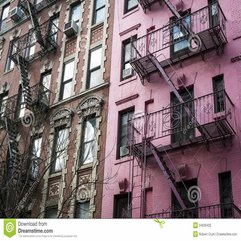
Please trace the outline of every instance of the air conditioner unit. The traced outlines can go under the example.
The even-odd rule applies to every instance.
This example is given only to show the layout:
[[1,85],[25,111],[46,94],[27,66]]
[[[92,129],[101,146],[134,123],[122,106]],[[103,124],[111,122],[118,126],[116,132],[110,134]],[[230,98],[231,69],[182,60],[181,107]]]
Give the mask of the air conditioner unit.
[[15,22],[19,21],[23,16],[23,12],[22,11],[19,7],[16,7],[12,9],[10,13],[10,15],[11,19]]
[[129,67],[131,68],[124,69],[122,73],[123,80],[124,79],[130,77],[133,75],[133,68]]
[[122,146],[121,148],[120,146],[120,157],[121,157],[125,156],[129,154],[129,150],[126,146]]
[[71,37],[77,34],[78,30],[78,26],[75,21],[71,21],[67,23],[66,23],[64,27],[64,32],[67,37]]

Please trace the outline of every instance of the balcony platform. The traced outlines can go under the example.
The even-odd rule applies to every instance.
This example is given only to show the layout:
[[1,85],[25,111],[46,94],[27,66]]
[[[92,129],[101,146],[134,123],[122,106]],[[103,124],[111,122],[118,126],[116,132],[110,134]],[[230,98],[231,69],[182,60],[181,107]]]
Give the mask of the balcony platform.
[[[133,68],[139,75],[143,84],[145,79],[149,79],[151,74],[157,72],[158,70],[155,64],[150,60],[153,55],[159,62],[163,68],[170,67],[170,66],[193,56],[202,55],[207,51],[216,50],[219,54],[227,43],[225,24],[226,19],[219,5],[218,8],[219,9],[215,25],[208,20],[210,18],[209,14],[210,6],[206,7],[195,12],[190,15],[191,20],[193,27],[192,32],[198,41],[197,46],[193,46],[193,42],[190,33],[180,39],[173,41],[171,32],[174,27],[181,29],[183,28],[183,18],[174,23],[170,23],[163,27],[137,39],[132,39],[131,56],[131,64]],[[175,46],[183,42],[184,40],[188,42],[189,48],[188,46],[180,51],[174,52]],[[203,21],[201,25],[201,20]]]

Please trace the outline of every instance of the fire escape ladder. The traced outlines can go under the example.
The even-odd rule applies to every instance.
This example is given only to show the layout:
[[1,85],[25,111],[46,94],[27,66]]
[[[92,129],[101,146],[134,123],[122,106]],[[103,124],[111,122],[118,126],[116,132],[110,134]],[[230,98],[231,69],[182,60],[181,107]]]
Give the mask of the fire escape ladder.
[[30,88],[29,83],[30,82],[28,76],[27,63],[24,58],[20,55],[18,55],[18,63],[20,71],[21,79],[22,92],[25,104],[26,104],[29,109],[29,107],[31,104],[32,103],[31,92]]
[[15,122],[6,117],[5,118],[5,128],[8,135],[8,147],[10,160],[9,161],[9,170],[11,174],[11,177],[17,170],[19,166],[20,158],[17,139],[18,134],[17,127]]
[[164,175],[167,180],[169,184],[180,205],[182,209],[186,209],[186,206],[181,195],[177,186],[176,183],[175,179],[174,179],[170,170],[166,164],[166,163],[163,159],[163,158],[159,153],[158,155],[158,151],[154,145],[150,142],[148,142],[149,147],[156,161]]
[[181,19],[179,18],[183,18],[181,16],[173,5],[169,0],[163,0],[166,5],[176,18]]
[[20,6],[27,15],[29,15],[31,20],[32,26],[34,30],[35,37],[37,42],[40,44],[41,48],[45,48],[45,43],[42,35],[41,32],[40,26],[37,17],[37,12],[35,6],[28,0],[24,0],[20,2]]

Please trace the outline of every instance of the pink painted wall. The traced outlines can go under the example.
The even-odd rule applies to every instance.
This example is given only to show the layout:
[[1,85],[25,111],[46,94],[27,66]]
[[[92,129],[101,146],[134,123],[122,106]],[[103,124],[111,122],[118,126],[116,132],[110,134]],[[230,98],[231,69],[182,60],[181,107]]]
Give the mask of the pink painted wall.
[[[219,203],[219,192],[218,173],[228,171],[232,171],[232,183],[234,203],[241,208],[241,153],[240,132],[241,96],[240,92],[241,70],[241,62],[231,63],[231,58],[238,56],[241,52],[241,38],[233,40],[241,36],[241,8],[239,0],[219,0],[220,4],[227,19],[227,24],[226,22],[228,43],[222,56],[218,56],[214,50],[206,54],[204,60],[199,56],[190,58],[183,62],[182,66],[175,65],[178,74],[185,73],[187,80],[187,85],[194,84],[194,98],[211,93],[213,89],[212,84],[212,77],[220,74],[224,74],[225,89],[235,105],[236,131],[237,135],[232,138],[232,141],[228,141],[225,148],[221,142],[211,142],[209,152],[204,144],[202,144],[192,147],[187,146],[183,151],[178,150],[170,153],[170,157],[176,166],[186,163],[188,166],[188,179],[197,178],[199,186],[202,192],[202,196],[199,202],[199,207]],[[113,44],[112,69],[110,83],[109,109],[108,120],[105,167],[105,178],[106,182],[103,193],[102,218],[113,218],[114,195],[120,193],[118,181],[126,178],[130,183],[130,156],[116,160],[117,146],[118,120],[118,112],[130,107],[134,107],[137,112],[144,112],[145,104],[147,100],[154,99],[154,103],[147,107],[149,112],[160,110],[170,104],[170,90],[165,81],[161,78],[157,76],[152,78],[151,82],[142,86],[138,76],[137,75],[124,81],[120,81],[121,65],[121,42],[133,35],[143,36],[146,32],[148,28],[154,25],[157,29],[167,23],[172,14],[163,3],[161,8],[157,3],[146,15],[140,7],[123,16],[124,0],[116,0],[115,11]],[[152,188],[152,194],[148,192],[148,213],[154,213],[171,210],[171,191],[165,178],[153,160],[150,160],[150,166],[147,172],[148,182],[147,186]],[[188,0],[184,0],[186,10],[190,7],[193,12],[207,5],[207,0],[194,1]],[[137,94],[139,97],[121,104],[117,105],[116,102]],[[159,144],[170,144],[170,137],[160,139]],[[138,218],[140,214],[136,209],[132,214],[132,217]],[[140,24],[140,27],[131,31],[125,31],[127,30]],[[131,204],[138,207],[138,203]],[[173,4],[178,1],[172,0]]]

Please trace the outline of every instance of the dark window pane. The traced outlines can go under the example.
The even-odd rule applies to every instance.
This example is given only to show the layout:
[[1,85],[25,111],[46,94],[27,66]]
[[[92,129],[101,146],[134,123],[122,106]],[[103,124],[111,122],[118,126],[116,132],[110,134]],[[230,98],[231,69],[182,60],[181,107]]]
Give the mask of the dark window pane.
[[89,202],[79,203],[76,205],[75,218],[83,219],[87,219],[89,218],[90,208],[90,202],[88,201]]

